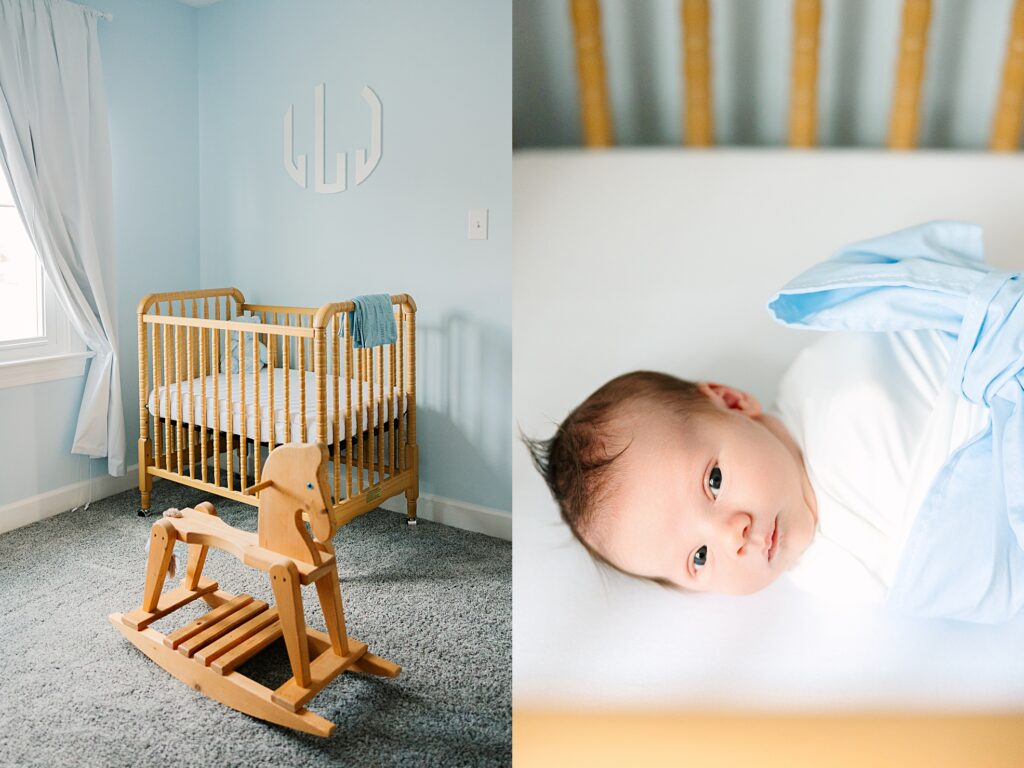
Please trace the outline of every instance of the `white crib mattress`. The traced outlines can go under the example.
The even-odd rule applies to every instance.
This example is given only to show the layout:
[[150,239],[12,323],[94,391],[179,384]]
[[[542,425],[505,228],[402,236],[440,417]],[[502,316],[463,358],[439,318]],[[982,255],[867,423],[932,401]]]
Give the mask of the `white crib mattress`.
[[[285,369],[274,368],[273,418],[275,443],[284,443],[286,434],[286,423],[290,421],[290,440],[300,441],[302,425],[305,421],[308,440],[314,440],[316,435],[316,380],[314,372],[288,369],[289,399],[287,413],[285,407]],[[214,419],[214,385],[216,380],[216,398],[219,402],[219,429],[228,432],[228,418],[227,373],[205,377],[207,424],[212,427]],[[203,424],[203,378],[199,377],[181,383],[183,423]],[[150,414],[177,420],[179,387],[172,381],[167,398],[164,385],[150,392],[148,407]],[[358,404],[358,391],[353,389],[351,435],[357,432],[356,414],[362,429],[366,429],[368,414],[377,415],[371,404],[376,402],[379,385],[375,382],[372,400],[367,381],[362,383],[362,410]],[[268,442],[270,437],[271,409],[269,402],[270,368],[263,368],[258,375],[260,398],[259,420],[261,442]],[[231,374],[231,432],[242,435],[241,382],[242,373]],[[256,432],[256,409],[252,372],[245,373],[246,401],[245,435],[249,439],[254,439]],[[327,380],[327,418],[328,443],[334,443],[334,413],[333,394],[335,377],[329,376]],[[390,399],[385,397],[384,422],[389,419],[399,390],[395,388]],[[340,419],[344,417],[345,380],[339,382]],[[305,377],[306,398],[305,409],[301,408],[301,385],[303,373]],[[406,407],[405,398],[399,397],[398,404],[403,413]],[[340,439],[344,440],[344,427],[342,423]],[[194,412],[190,415],[190,393]]]

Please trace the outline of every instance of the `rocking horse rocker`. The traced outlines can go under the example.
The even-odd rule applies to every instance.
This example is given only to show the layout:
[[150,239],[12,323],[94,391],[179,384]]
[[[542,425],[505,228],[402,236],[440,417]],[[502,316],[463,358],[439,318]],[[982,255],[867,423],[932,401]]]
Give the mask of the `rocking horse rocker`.
[[[234,528],[219,519],[209,501],[181,511],[181,517],[163,517],[152,526],[142,606],[126,614],[114,613],[109,618],[125,637],[170,674],[204,694],[245,714],[315,735],[331,736],[335,724],[304,708],[306,704],[336,676],[347,670],[395,678],[401,667],[368,652],[366,643],[347,637],[335,558],[331,540],[336,528],[331,519],[326,450],[320,445],[289,444],[276,448],[266,460],[262,480],[246,491],[259,494],[258,532],[254,534]],[[231,552],[245,564],[269,574],[276,607],[243,594],[235,595],[219,590],[218,583],[201,576],[209,546]],[[239,666],[283,636],[293,677],[273,691],[237,671]],[[201,596],[214,610],[166,636],[148,626]],[[328,633],[306,626],[299,586],[315,583]],[[180,586],[161,594],[176,540],[189,544],[186,574]],[[304,512],[308,518],[312,537],[303,520]]]

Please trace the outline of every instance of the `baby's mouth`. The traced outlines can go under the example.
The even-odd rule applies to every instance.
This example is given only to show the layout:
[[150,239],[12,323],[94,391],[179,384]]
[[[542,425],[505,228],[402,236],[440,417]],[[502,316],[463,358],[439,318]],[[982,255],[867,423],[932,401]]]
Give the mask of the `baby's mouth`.
[[770,542],[767,554],[767,558],[770,563],[772,561],[776,552],[778,543],[778,525],[777,527],[778,518],[776,517],[773,523],[773,527],[770,538]]

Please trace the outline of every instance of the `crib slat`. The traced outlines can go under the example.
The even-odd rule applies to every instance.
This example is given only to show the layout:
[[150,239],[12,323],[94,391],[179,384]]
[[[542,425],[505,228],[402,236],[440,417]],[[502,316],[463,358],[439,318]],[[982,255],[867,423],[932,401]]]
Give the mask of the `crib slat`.
[[345,333],[345,353],[346,357],[345,370],[345,430],[346,452],[346,498],[350,498],[352,494],[352,472],[353,450],[352,409],[353,353],[350,313],[346,312],[344,317]]
[[[298,348],[300,383],[300,411],[301,415],[300,424],[300,439],[303,443],[307,442],[306,405],[305,351],[305,340],[303,336],[298,339]],[[299,327],[304,327],[301,315],[297,317]]]
[[407,382],[408,392],[408,426],[407,441],[410,446],[416,446],[416,402],[415,398],[416,378],[416,321],[414,312],[408,314],[408,347],[409,373]]
[[816,140],[816,98],[818,44],[821,10],[820,0],[794,0],[794,19],[791,102],[790,107],[790,145],[796,147],[813,147]]
[[177,415],[176,446],[177,460],[176,471],[180,474],[184,474],[183,462],[184,458],[183,443],[184,435],[183,412],[183,398],[182,387],[183,381],[182,346],[182,333],[183,327],[175,326],[175,345],[177,401]]
[[259,340],[257,332],[253,332],[253,350],[252,355],[253,377],[253,389],[255,405],[255,434],[253,444],[254,474],[254,482],[258,483],[260,479],[261,441],[261,405],[259,379]]
[[399,415],[397,429],[397,463],[400,473],[404,468],[404,445],[402,441],[402,421],[404,420],[405,402],[404,382],[405,378],[405,345],[404,341],[405,327],[405,317],[404,312],[400,306],[399,310],[398,343],[399,347],[398,351],[399,365],[398,375],[399,379],[398,391],[399,403]]
[[340,315],[336,313],[333,317],[333,331],[331,335],[333,354],[333,385],[332,389],[333,399],[333,420],[332,425],[334,440],[334,456],[333,461],[334,485],[334,498],[335,504],[340,502],[340,435],[339,431],[340,369],[339,349],[340,343]]
[[245,351],[245,332],[239,332],[239,351],[238,360],[240,387],[241,412],[239,450],[239,461],[240,489],[248,488],[247,460],[248,456],[247,435],[247,411],[246,384],[244,372]]
[[1024,0],[1016,0],[1012,13],[1011,28],[1006,50],[1002,81],[996,114],[993,123],[990,148],[995,151],[1012,151],[1017,149],[1020,138],[1022,114],[1024,110]]
[[588,147],[607,147],[613,144],[613,128],[607,88],[601,31],[601,14],[599,0],[571,0],[571,14],[573,23],[580,106],[584,145]]
[[165,440],[165,469],[171,471],[172,460],[171,455],[172,431],[171,426],[171,409],[170,400],[171,394],[169,353],[171,344],[170,334],[171,326],[163,326],[163,342],[164,390],[165,407],[163,409]]
[[389,404],[389,437],[388,441],[390,470],[388,476],[393,477],[396,473],[396,424],[400,414],[397,409],[397,399],[395,382],[396,348],[395,344],[391,344],[389,351],[389,376],[388,380]]
[[374,349],[363,349],[367,359],[367,485],[374,485],[374,473],[377,463],[377,441],[374,435],[374,426],[377,422],[377,416],[374,412]]
[[[290,359],[291,337],[284,338],[284,361],[283,365],[284,377],[284,403],[285,425],[285,443],[291,442],[291,421],[290,398],[290,378],[291,374]],[[286,324],[290,325],[290,313],[286,313]]]
[[[231,351],[232,341],[231,332],[227,331],[224,337],[225,346],[224,351],[224,366],[226,373],[226,392],[227,424],[226,437],[227,443],[226,447],[227,459],[227,484],[228,490],[233,490],[234,478],[234,444],[235,440],[233,426],[234,401],[232,396],[233,382],[233,360]],[[232,311],[231,302],[225,301],[225,320],[230,320]]]
[[357,438],[357,470],[356,477],[357,481],[356,494],[361,493],[363,488],[364,449],[364,437],[362,424],[363,404],[364,358],[363,349],[358,349],[356,353],[357,371],[357,378],[354,384],[356,388],[357,398],[355,417],[355,431]]
[[[269,421],[269,451],[273,451],[276,445],[275,438],[275,422],[276,422],[274,389],[275,385],[275,349],[277,345],[278,336],[275,336],[272,341],[270,334],[267,334],[268,358],[268,381]],[[277,315],[275,312],[275,324],[277,324]]]
[[384,480],[384,420],[385,410],[384,387],[384,347],[382,345],[377,347],[378,369],[377,425],[377,449],[378,483]]
[[[201,415],[200,445],[201,457],[201,478],[203,482],[208,482],[207,462],[208,408],[206,389],[207,336],[207,329],[197,329],[199,333],[199,345],[201,393],[202,400]],[[208,299],[204,298],[203,303],[203,311],[204,319],[209,319]]]
[[195,458],[194,454],[195,434],[195,411],[194,392],[195,380],[193,366],[193,329],[186,329],[186,353],[187,363],[186,372],[188,376],[189,403],[188,414],[188,442],[189,476],[194,479],[195,471]]
[[708,0],[682,0],[682,33],[684,53],[685,99],[685,118],[684,143],[690,146],[711,146],[713,142],[713,119],[710,71],[710,12]]
[[910,149],[916,146],[918,138],[919,105],[927,41],[927,34],[931,12],[931,0],[904,0],[902,23],[903,23],[896,82],[894,90],[888,145],[890,149]]
[[[211,369],[213,376],[214,395],[213,393],[214,407],[213,430],[214,452],[214,483],[219,486],[220,482],[220,422],[219,381],[220,359],[220,344],[221,334],[219,330],[211,329],[213,343]],[[214,311],[216,320],[220,320],[220,301],[218,297],[215,301]]]
[[[161,379],[160,361],[162,356],[162,332],[158,332],[159,326],[154,323],[151,327],[151,343],[153,378],[153,400],[154,440],[153,447],[154,465],[158,468],[162,468],[163,454],[163,433],[160,412],[160,400],[158,391]],[[159,316],[159,303],[155,302],[153,309],[153,316]]]
[[326,401],[327,397],[326,384],[326,328],[316,328],[313,343],[313,362],[315,381],[316,413],[316,442],[327,446],[327,417]]

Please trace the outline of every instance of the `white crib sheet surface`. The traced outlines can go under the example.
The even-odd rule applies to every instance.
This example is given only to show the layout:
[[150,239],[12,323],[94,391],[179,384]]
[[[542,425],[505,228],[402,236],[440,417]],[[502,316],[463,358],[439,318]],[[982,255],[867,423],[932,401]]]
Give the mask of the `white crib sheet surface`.
[[[286,423],[290,423],[290,440],[301,441],[302,427],[305,422],[307,440],[316,440],[316,378],[314,372],[288,369],[288,409],[285,408],[285,368],[273,368],[273,418],[275,443],[284,443],[286,436]],[[247,439],[254,439],[256,432],[256,411],[253,373],[231,373],[231,432],[242,435],[241,379],[244,374],[246,391],[246,409],[245,432]],[[228,432],[229,403],[227,389],[229,373],[205,376],[206,423],[213,427],[215,399],[219,402],[219,429]],[[198,377],[181,383],[182,422],[198,425],[203,423],[203,377]],[[374,382],[372,399],[367,381],[362,383],[362,409],[359,408],[358,389],[353,387],[351,435],[366,429],[368,416],[372,416],[376,424],[376,403],[380,384]],[[150,392],[147,406],[151,414],[177,420],[179,385],[172,381],[168,392],[164,385]],[[265,443],[270,440],[271,408],[269,403],[270,385],[270,368],[264,368],[257,374],[260,397],[259,420],[261,441]],[[327,376],[327,421],[328,443],[334,443],[334,386],[336,377]],[[392,418],[397,396],[398,407],[403,414],[407,405],[395,387],[389,399],[385,390],[383,422]],[[338,382],[340,411],[339,439],[344,440],[345,379]],[[303,373],[305,380],[306,402],[302,410],[301,391]]]

